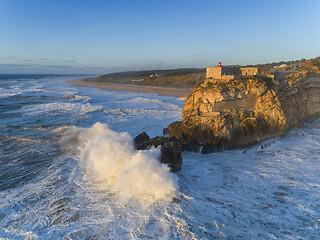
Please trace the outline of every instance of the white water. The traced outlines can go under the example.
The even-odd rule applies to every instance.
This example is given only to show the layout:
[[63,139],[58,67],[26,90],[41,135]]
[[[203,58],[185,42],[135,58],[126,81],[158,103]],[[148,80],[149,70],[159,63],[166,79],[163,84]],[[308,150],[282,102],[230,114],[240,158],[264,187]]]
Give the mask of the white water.
[[0,139],[0,238],[9,239],[315,239],[319,239],[320,233],[320,119],[308,123],[271,143],[269,147],[262,149],[260,145],[247,149],[221,152],[206,155],[184,152],[182,170],[174,174],[155,160],[159,153],[157,149],[139,152],[132,149],[132,137],[146,130],[150,136],[162,135],[162,129],[175,120],[180,120],[183,102],[175,98],[141,93],[119,92],[72,86],[65,82],[66,77],[37,79],[0,81]]
[[78,147],[80,153],[75,157],[86,170],[85,179],[93,183],[97,182],[104,183],[109,188],[114,188],[114,190],[123,196],[134,197],[142,201],[150,203],[159,200],[171,201],[175,196],[177,191],[176,176],[170,173],[169,169],[166,165],[159,163],[159,149],[154,149],[143,151],[136,151],[133,147],[133,140],[127,132],[119,133],[110,130],[106,124],[97,123],[89,128],[79,128],[73,127],[63,131],[61,142],[64,147],[71,148]]

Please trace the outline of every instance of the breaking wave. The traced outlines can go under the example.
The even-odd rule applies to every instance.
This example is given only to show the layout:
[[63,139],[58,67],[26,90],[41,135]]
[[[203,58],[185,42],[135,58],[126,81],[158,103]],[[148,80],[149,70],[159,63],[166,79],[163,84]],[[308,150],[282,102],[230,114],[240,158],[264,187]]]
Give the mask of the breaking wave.
[[109,188],[111,188],[121,195],[129,198],[133,197],[143,201],[152,202],[159,200],[165,200],[170,201],[176,196],[177,188],[177,181],[174,175],[170,173],[169,168],[165,165],[160,163],[156,158],[160,153],[159,149],[154,149],[143,151],[136,151],[133,146],[132,136],[125,132],[118,133],[109,129],[107,125],[99,123],[95,123],[92,127],[86,128],[70,127],[62,132],[61,145],[67,151],[79,151],[75,158],[85,170],[84,180],[96,184],[104,185]]

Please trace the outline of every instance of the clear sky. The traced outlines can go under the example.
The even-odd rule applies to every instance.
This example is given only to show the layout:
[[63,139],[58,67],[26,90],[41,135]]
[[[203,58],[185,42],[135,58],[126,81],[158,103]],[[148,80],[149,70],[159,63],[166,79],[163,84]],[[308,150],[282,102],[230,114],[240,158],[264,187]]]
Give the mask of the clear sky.
[[320,0],[194,0],[106,0],[102,1],[88,0],[0,0],[0,73],[103,73],[126,70],[161,69],[188,67],[203,67],[216,65],[219,60],[224,64],[238,64],[242,65],[300,59],[320,56]]

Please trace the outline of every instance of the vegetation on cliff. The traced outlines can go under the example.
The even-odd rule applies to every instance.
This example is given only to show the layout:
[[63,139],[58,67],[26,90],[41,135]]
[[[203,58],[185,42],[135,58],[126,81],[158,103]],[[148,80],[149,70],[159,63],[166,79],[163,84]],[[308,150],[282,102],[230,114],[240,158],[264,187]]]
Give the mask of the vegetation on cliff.
[[112,73],[100,76],[96,80],[104,82],[113,83],[130,84],[152,86],[159,86],[180,87],[184,88],[193,87],[198,84],[205,80],[205,69],[192,68],[188,69],[159,70],[141,71],[135,71],[116,73]]

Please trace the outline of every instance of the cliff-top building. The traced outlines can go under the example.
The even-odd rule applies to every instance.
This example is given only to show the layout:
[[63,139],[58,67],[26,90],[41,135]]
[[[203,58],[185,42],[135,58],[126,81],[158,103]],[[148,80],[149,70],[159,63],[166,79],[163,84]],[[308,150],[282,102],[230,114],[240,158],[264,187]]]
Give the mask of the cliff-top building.
[[206,78],[208,79],[212,78],[213,79],[217,79],[232,80],[237,73],[238,69],[231,67],[222,67],[222,66],[221,62],[219,62],[217,67],[207,67],[206,70]]
[[241,75],[245,76],[246,75],[252,75],[267,76],[271,77],[270,72],[270,68],[262,67],[242,67],[240,68],[241,72]]
[[211,79],[232,80],[236,75],[251,76],[257,75],[261,76],[265,76],[269,77],[274,78],[274,75],[270,75],[270,69],[268,68],[254,67],[243,67],[239,68],[235,67],[223,67],[221,63],[220,61],[217,67],[207,67],[206,70],[206,79]]

